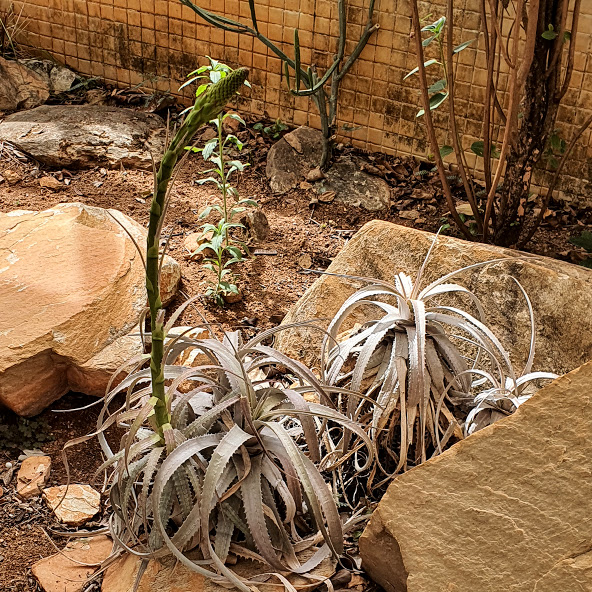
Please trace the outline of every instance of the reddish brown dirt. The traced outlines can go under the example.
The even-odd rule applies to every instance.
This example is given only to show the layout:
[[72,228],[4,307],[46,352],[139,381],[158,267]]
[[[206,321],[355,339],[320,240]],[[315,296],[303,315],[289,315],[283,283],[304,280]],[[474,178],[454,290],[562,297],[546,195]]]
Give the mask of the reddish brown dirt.
[[[241,302],[223,309],[202,298],[180,318],[180,324],[200,324],[200,314],[225,329],[239,328],[247,336],[276,324],[317,277],[301,269],[302,255],[309,255],[312,269],[324,270],[355,231],[367,221],[376,217],[430,231],[438,229],[445,211],[432,175],[416,176],[417,162],[378,155],[366,155],[370,167],[396,167],[400,173],[386,176],[393,188],[392,208],[377,215],[335,203],[309,206],[312,189],[296,189],[283,196],[271,195],[265,175],[265,157],[271,141],[250,131],[240,132],[247,143],[241,159],[252,164],[238,181],[240,196],[256,199],[269,220],[271,230],[268,240],[250,247],[278,253],[253,257],[236,266],[243,297]],[[20,162],[8,151],[0,155],[0,176],[7,168],[19,173],[22,179],[14,185],[0,184],[0,212],[18,209],[42,210],[61,202],[79,201],[89,205],[119,209],[143,224],[147,224],[152,173],[133,170],[114,170],[66,171],[42,170],[30,162]],[[36,560],[55,551],[45,533],[53,521],[41,503],[30,504],[32,510],[22,507],[13,494],[14,479],[0,498],[0,591],[5,592],[23,592],[37,589],[27,570]],[[204,167],[201,158],[195,156],[180,175],[174,191],[166,228],[172,235],[170,252],[182,266],[182,293],[172,305],[171,310],[188,296],[204,294],[209,276],[200,265],[185,258],[182,239],[199,228],[198,214],[207,205],[218,200],[213,188],[194,184]],[[61,447],[69,439],[92,431],[97,411],[93,409],[64,415],[48,410],[41,416],[54,440],[41,447],[53,458],[52,483],[61,484],[67,480],[60,458]],[[562,209],[552,216],[530,245],[532,251],[577,261],[582,255],[567,242],[570,235],[580,233],[588,216]],[[69,453],[72,481],[88,482],[101,461],[98,443],[92,441]],[[62,181],[62,190],[52,191],[39,187],[39,177],[50,175]],[[54,405],[52,409],[77,407],[88,399],[77,395],[70,395]],[[18,452],[0,451],[0,473],[8,460],[15,463]],[[414,222],[400,217],[397,213],[415,209],[420,212],[420,219]],[[57,546],[63,546],[63,539],[53,536]]]

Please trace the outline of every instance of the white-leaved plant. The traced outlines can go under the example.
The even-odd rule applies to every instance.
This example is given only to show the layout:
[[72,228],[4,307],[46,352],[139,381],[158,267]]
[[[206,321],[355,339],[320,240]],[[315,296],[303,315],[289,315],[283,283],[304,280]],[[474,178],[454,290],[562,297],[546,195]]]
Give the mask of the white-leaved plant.
[[[368,491],[379,474],[382,479],[376,486],[386,483],[398,473],[442,452],[446,444],[478,429],[515,409],[525,398],[524,387],[533,380],[555,378],[551,373],[531,373],[534,354],[534,321],[531,303],[519,283],[515,279],[526,300],[531,322],[530,353],[522,376],[516,376],[509,354],[485,321],[485,310],[476,295],[460,284],[451,282],[460,273],[509,259],[498,259],[474,264],[447,274],[422,288],[424,271],[436,242],[436,236],[414,281],[404,273],[397,274],[393,283],[367,278],[346,276],[369,284],[349,297],[331,321],[322,346],[322,376],[326,385],[345,387],[364,396],[339,395],[337,404],[347,417],[366,426],[373,441],[376,462],[368,476]],[[346,333],[343,327],[361,307],[370,320]],[[353,435],[346,433],[341,446],[342,450],[357,450],[359,445],[351,442]],[[458,297],[468,299],[475,312],[470,312],[456,305]],[[443,304],[442,299],[451,296],[457,297],[454,304]]]

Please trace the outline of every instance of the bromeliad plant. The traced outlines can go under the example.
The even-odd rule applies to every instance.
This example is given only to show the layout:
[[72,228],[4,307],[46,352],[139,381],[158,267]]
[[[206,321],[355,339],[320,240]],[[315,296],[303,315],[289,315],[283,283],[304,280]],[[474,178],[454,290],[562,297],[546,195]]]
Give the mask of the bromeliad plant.
[[[506,415],[522,402],[523,387],[533,379],[554,378],[551,374],[531,373],[534,351],[534,321],[529,300],[521,286],[531,317],[531,346],[523,377],[517,378],[508,354],[496,336],[486,325],[483,307],[477,297],[465,287],[449,281],[460,273],[504,259],[475,264],[449,273],[421,289],[425,267],[435,243],[435,239],[414,282],[407,274],[399,273],[393,284],[368,278],[352,278],[370,283],[349,297],[330,323],[322,351],[323,378],[327,385],[346,387],[351,391],[363,393],[364,397],[338,396],[337,405],[351,421],[364,423],[370,431],[376,453],[376,463],[369,474],[368,485],[369,490],[377,474],[383,474],[383,484],[402,471],[442,452],[448,442],[463,437],[463,419],[471,407],[475,408],[468,417],[467,434],[498,417],[492,410]],[[360,307],[365,309],[367,322],[344,334],[342,327]],[[458,306],[442,304],[442,296],[466,297],[477,311],[473,314]],[[346,433],[343,450],[356,448]],[[491,383],[491,388],[482,392],[481,385]]]
[[[219,305],[224,305],[226,297],[239,294],[235,277],[230,268],[234,264],[243,260],[242,244],[232,239],[230,231],[235,228],[245,229],[243,225],[233,220],[249,206],[257,206],[257,202],[251,199],[239,199],[238,190],[232,184],[232,178],[238,172],[242,172],[249,165],[228,154],[234,150],[240,152],[244,145],[235,134],[224,134],[224,123],[230,118],[245,126],[244,121],[237,113],[220,113],[210,123],[215,125],[217,133],[215,137],[207,141],[203,147],[194,146],[189,149],[195,153],[200,153],[205,161],[212,164],[212,168],[205,171],[206,177],[197,181],[199,185],[209,183],[216,186],[222,197],[222,205],[216,204],[207,206],[200,214],[200,219],[205,219],[214,212],[221,217],[217,224],[206,223],[202,228],[202,238],[200,245],[194,254],[207,250],[214,254],[205,259],[204,267],[215,274],[215,281],[211,282],[206,294],[211,297]],[[210,64],[202,66],[190,74],[190,78],[181,88],[198,81],[205,80],[196,89],[196,98],[202,95],[207,89],[232,73],[232,68],[207,56]],[[250,86],[246,79],[243,84]]]
[[[112,514],[108,528],[117,547],[142,557],[144,567],[149,559],[171,555],[191,570],[248,592],[250,584],[225,565],[231,554],[262,563],[262,572],[273,573],[290,589],[285,574],[293,572],[306,575],[326,557],[343,552],[343,528],[333,495],[314,464],[325,460],[319,432],[323,426],[344,426],[369,447],[372,443],[361,428],[327,405],[336,389],[324,388],[309,369],[263,344],[277,329],[268,331],[243,346],[237,334],[227,334],[223,340],[190,338],[191,329],[175,332],[173,326],[191,299],[165,321],[159,294],[159,272],[164,254],[159,254],[160,234],[169,201],[169,185],[175,166],[198,128],[213,118],[241,86],[248,72],[239,68],[200,94],[165,154],[155,180],[147,242],[146,281],[149,304],[151,353],[137,356],[122,368],[129,372],[117,386],[109,385],[99,417],[96,430],[106,461],[99,470],[106,472]],[[280,378],[267,378],[263,370],[276,364],[288,369],[298,386],[286,387]],[[125,429],[118,451],[112,450],[104,432],[114,424]],[[200,361],[194,368],[173,364],[189,349],[196,349]],[[311,557],[302,564],[296,555],[306,549]],[[115,410],[120,395],[126,400]],[[320,403],[307,402],[314,394]],[[87,438],[71,441],[69,447]]]
[[[222,342],[215,339],[193,339],[172,329],[177,314],[167,324],[168,343],[164,352],[163,375],[167,381],[165,410],[168,421],[160,427],[155,416],[156,404],[149,369],[136,369],[107,395],[98,426],[102,448],[108,459],[100,469],[110,469],[110,499],[114,513],[110,522],[111,535],[120,546],[146,559],[171,555],[190,569],[221,582],[229,582],[244,592],[250,592],[248,584],[225,564],[230,556],[241,556],[262,564],[261,572],[274,572],[283,583],[285,573],[306,574],[329,556],[338,556],[343,551],[343,528],[333,495],[314,463],[325,462],[316,423],[326,422],[345,426],[370,447],[370,440],[361,428],[331,407],[308,402],[304,395],[312,395],[329,402],[331,389],[325,389],[307,368],[261,343],[274,332],[266,332],[243,346],[237,333],[227,334]],[[129,423],[119,451],[114,454],[102,433],[115,420]],[[300,386],[288,389],[279,378],[268,379],[261,370],[280,364],[289,370]],[[189,348],[197,349],[203,362],[194,367],[173,366],[173,362]],[[119,393],[126,393],[126,402],[110,417],[107,408]],[[302,564],[296,555],[308,549],[310,558]]]

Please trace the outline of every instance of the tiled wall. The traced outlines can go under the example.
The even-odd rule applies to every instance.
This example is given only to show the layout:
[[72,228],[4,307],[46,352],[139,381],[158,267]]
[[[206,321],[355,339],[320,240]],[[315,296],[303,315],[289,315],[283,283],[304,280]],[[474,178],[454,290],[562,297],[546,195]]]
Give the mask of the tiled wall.
[[[313,104],[307,98],[294,98],[286,90],[280,62],[258,40],[213,28],[177,0],[21,0],[0,0],[0,9],[11,3],[27,17],[28,44],[51,52],[56,59],[85,74],[103,77],[108,81],[122,86],[137,85],[175,93],[185,75],[205,60],[205,55],[251,68],[252,93],[241,105],[244,110],[297,124],[319,125],[319,119]],[[369,150],[423,156],[428,153],[422,119],[416,119],[419,97],[414,77],[403,81],[405,73],[415,66],[414,44],[412,39],[409,0],[376,0],[375,20],[380,25],[349,75],[343,81],[338,119],[341,137]],[[299,27],[303,64],[314,62],[322,69],[328,64],[334,51],[337,20],[335,0],[256,0],[260,31],[276,43],[283,43],[290,54],[294,28]],[[583,4],[571,87],[559,112],[558,129],[567,140],[592,111],[592,0]],[[468,113],[460,128],[466,147],[480,137],[483,118],[482,103],[485,82],[483,40],[460,53],[457,71],[458,113]],[[592,148],[590,130],[581,139],[562,175],[562,189],[566,197],[592,203]],[[480,27],[479,0],[456,0],[457,42],[477,37]],[[203,7],[250,24],[248,0],[193,0]],[[366,20],[368,0],[348,0],[348,50],[352,49],[360,35]],[[420,2],[422,15],[432,14],[434,20],[445,11],[445,0]],[[446,117],[443,112],[435,121],[445,127]]]

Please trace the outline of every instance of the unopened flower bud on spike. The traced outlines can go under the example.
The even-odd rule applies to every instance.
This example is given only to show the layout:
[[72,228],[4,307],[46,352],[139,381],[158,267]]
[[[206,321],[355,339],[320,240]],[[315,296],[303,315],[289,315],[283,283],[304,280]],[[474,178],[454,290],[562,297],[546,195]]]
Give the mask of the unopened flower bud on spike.
[[233,71],[223,78],[218,82],[210,87],[203,96],[206,110],[211,111],[211,118],[216,117],[221,109],[230,101],[239,90],[244,83],[250,71],[246,68],[242,67]]

